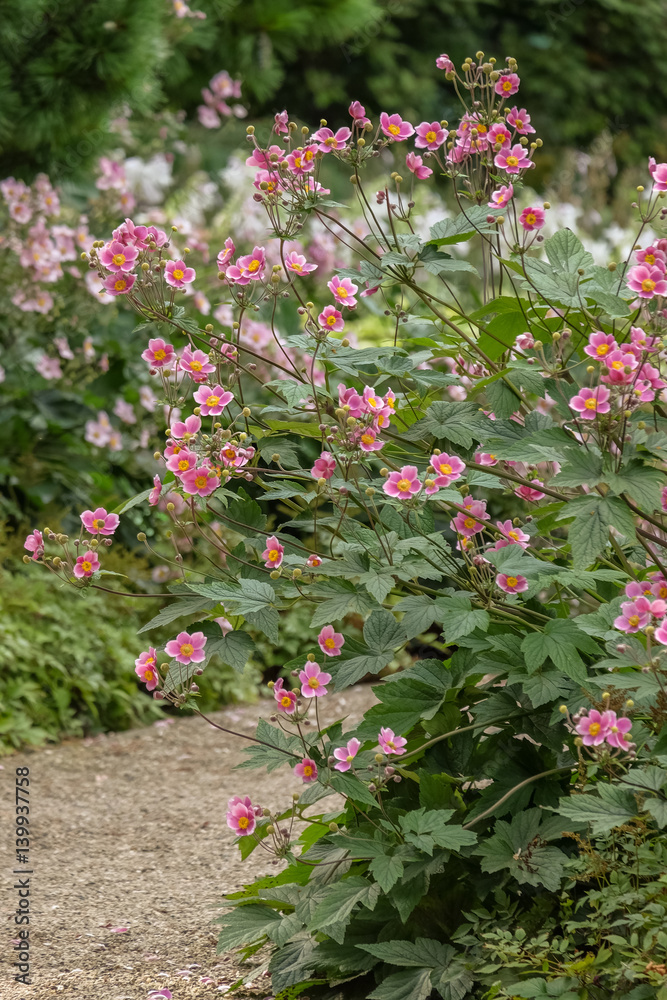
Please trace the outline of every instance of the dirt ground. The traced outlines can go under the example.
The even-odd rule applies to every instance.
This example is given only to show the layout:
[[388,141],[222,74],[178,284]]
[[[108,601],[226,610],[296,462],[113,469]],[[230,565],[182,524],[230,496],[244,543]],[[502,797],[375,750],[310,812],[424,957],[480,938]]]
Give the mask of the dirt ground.
[[[59,996],[90,1000],[146,1000],[150,990],[170,989],[175,999],[223,996],[240,971],[233,958],[216,955],[216,928],[212,923],[223,893],[234,891],[259,874],[279,871],[259,849],[243,863],[225,821],[226,802],[234,794],[251,794],[253,801],[273,808],[284,807],[301,782],[289,772],[233,771],[242,756],[241,740],[215,730],[199,717],[182,717],[168,724],[162,721],[147,728],[66,743],[2,759],[0,774],[0,855],[3,859],[2,944],[0,951],[0,996],[5,1000],[37,1000]],[[30,767],[31,905],[30,920],[31,986],[14,983],[13,947],[18,935],[14,918],[18,894],[14,889],[14,793],[15,767]],[[361,685],[323,700],[326,722],[346,714],[350,729],[375,700],[369,686]],[[251,735],[259,715],[269,718],[273,703],[265,700],[258,705],[233,707],[210,716],[219,724]],[[263,998],[272,994],[268,979],[254,989],[232,995]]]

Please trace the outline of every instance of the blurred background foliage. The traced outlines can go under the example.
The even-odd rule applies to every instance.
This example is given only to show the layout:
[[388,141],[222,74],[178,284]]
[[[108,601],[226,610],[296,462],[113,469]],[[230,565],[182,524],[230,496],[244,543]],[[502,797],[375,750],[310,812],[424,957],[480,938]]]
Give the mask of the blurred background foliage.
[[[88,283],[77,252],[108,233],[126,213],[167,226],[175,220],[200,250],[210,241],[213,258],[248,194],[244,180],[226,178],[233,154],[244,156],[245,122],[231,116],[222,129],[205,129],[196,116],[204,86],[223,69],[242,81],[242,103],[259,128],[285,107],[292,117],[313,125],[322,117],[343,125],[350,99],[362,100],[370,114],[399,111],[412,121],[459,117],[453,89],[435,65],[435,56],[446,51],[457,64],[480,49],[502,61],[510,53],[518,59],[522,83],[520,97],[545,143],[532,182],[562,204],[558,224],[616,228],[599,250],[602,261],[627,220],[628,191],[645,176],[645,155],[667,160],[667,75],[662,71],[667,35],[665,0],[379,0],[192,0],[191,11],[207,17],[177,16],[179,0],[0,0],[0,179],[13,175],[32,185],[41,170],[58,186],[63,210],[47,223],[70,226],[80,240],[57,282],[43,286],[54,298],[47,311],[25,311],[15,296],[27,276],[15,241],[26,245],[32,221],[17,227],[0,204],[0,259],[4,278],[0,292],[0,644],[0,749],[154,721],[166,712],[141,689],[134,674],[134,659],[149,641],[136,631],[160,610],[161,600],[148,596],[164,589],[135,534],[148,529],[139,506],[126,513],[104,568],[125,573],[123,588],[140,593],[135,599],[58,588],[43,570],[22,565],[23,537],[35,526],[77,533],[80,510],[100,504],[109,509],[143,490],[155,474],[153,410],[139,398],[148,380],[133,330],[137,318],[118,301],[103,306]],[[285,618],[280,650],[263,641],[242,677],[220,664],[200,678],[204,709],[253,696],[261,679],[274,679],[284,663],[302,654],[310,625],[300,612]],[[123,210],[115,190],[99,190],[100,158],[108,154],[134,173],[135,207]],[[84,427],[107,413],[126,443],[119,450],[92,447]],[[202,250],[196,266],[212,301],[205,308],[216,309],[215,265]],[[61,377],[41,375],[39,356],[56,357],[55,338],[67,342],[73,357],[60,353]],[[382,336],[381,320],[368,312],[358,330],[363,338]],[[119,422],[118,402],[133,411],[132,424]],[[173,634],[168,627],[150,638],[157,646]],[[432,191],[430,209],[442,212],[443,204]]]
[[243,98],[253,119],[287,107],[292,115],[312,122],[321,116],[342,119],[351,97],[367,102],[372,111],[400,109],[405,116],[453,117],[456,110],[451,91],[434,64],[434,55],[446,50],[457,64],[480,48],[499,57],[514,54],[526,83],[521,99],[530,104],[539,133],[549,140],[552,157],[561,146],[587,146],[603,129],[612,132],[615,154],[622,164],[649,153],[663,159],[667,153],[667,75],[664,71],[667,34],[664,0],[473,0],[198,0],[206,19],[175,18],[170,0],[109,0],[84,4],[77,0],[1,0],[0,11],[0,170],[30,180],[38,169],[60,177],[76,176],[111,143],[108,124],[126,104],[135,114],[168,107],[194,113],[208,80],[222,67],[243,80]]

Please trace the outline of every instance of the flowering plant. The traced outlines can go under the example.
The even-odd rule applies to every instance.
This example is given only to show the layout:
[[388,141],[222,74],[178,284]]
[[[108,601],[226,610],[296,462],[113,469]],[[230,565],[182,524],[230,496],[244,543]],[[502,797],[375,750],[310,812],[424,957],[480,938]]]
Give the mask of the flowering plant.
[[[268,965],[276,991],[317,979],[346,983],[346,996],[414,1000],[534,996],[646,998],[665,995],[655,912],[632,914],[645,933],[641,948],[618,887],[626,887],[641,912],[649,894],[664,915],[664,888],[653,864],[627,888],[629,840],[646,855],[664,853],[667,818],[667,607],[664,372],[663,347],[666,239],[660,235],[665,165],[649,163],[649,189],[638,196],[639,242],[632,259],[599,266],[570,229],[541,238],[549,204],[521,206],[522,186],[542,143],[517,97],[521,82],[512,58],[502,69],[479,53],[458,72],[445,53],[437,60],[464,103],[461,121],[412,124],[390,110],[373,122],[355,101],[347,125],[310,131],[279,113],[266,146],[248,129],[256,202],[266,211],[273,245],[238,246],[230,236],[216,259],[229,319],[200,328],[180,303],[184,287],[198,282],[189,254],[173,256],[167,232],[128,219],[90,249],[89,260],[109,293],[123,297],[142,318],[135,335],[168,420],[152,486],[130,502],[156,506],[167,490],[178,581],[168,588],[174,601],[146,627],[180,621],[162,655],[152,646],[136,661],[137,674],[154,696],[197,711],[197,680],[213,653],[241,671],[260,632],[279,645],[282,615],[298,604],[311,607],[311,652],[288,662],[272,689],[276,713],[259,724],[242,767],[289,768],[305,787],[277,815],[239,794],[229,802],[227,821],[245,857],[258,846],[287,867],[227,898],[220,949],[272,944]],[[29,556],[78,589],[96,586],[116,524],[104,509],[83,513],[79,539],[36,531],[25,540]],[[352,731],[320,722],[322,698],[394,667],[375,689],[378,701]],[[436,171],[450,180],[457,211],[424,230],[416,211],[420,184]],[[348,258],[326,274],[307,254],[299,235],[312,217],[329,232]],[[326,172],[337,161],[349,172],[361,217],[348,222],[328,195]],[[361,347],[362,314],[380,325],[383,343]],[[375,171],[391,157],[406,165],[378,181]],[[594,875],[608,894],[606,910],[585,882]],[[198,539],[211,556],[206,569],[190,555]],[[266,325],[258,346],[256,314]]]

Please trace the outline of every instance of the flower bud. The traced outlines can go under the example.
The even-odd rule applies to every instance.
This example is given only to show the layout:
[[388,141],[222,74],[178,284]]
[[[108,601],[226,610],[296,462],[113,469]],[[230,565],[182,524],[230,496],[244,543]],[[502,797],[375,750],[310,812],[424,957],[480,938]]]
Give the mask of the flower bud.
[[566,705],[563,704],[559,706],[559,712],[564,715],[566,715],[568,710]]
[[377,753],[374,758],[377,763],[382,763],[385,759],[383,754],[379,753]]
[[140,531],[137,535],[137,540],[141,542],[145,542],[147,537],[145,533]]
[[337,823],[333,822],[329,823],[329,830],[332,832],[337,832],[339,828]]
[[267,834],[272,835],[275,833],[275,828],[273,824],[269,824],[266,829]]
[[604,691],[601,696],[603,700],[608,700],[610,697],[610,692],[606,691]]
[[293,801],[298,801],[300,797],[300,794],[298,793],[293,793],[292,796]]
[[251,410],[248,406],[244,407],[242,411],[242,416],[247,417],[251,415]]
[[273,570],[270,574],[270,578],[273,579],[278,579],[281,575],[279,570]]

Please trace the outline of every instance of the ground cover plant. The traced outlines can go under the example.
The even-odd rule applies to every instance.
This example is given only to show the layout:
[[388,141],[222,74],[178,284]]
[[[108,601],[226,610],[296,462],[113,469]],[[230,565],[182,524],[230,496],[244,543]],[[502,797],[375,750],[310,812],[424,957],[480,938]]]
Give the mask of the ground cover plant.
[[[213,654],[241,672],[259,640],[281,648],[282,623],[294,608],[308,609],[310,652],[287,660],[271,689],[276,713],[252,737],[226,817],[244,857],[254,850],[269,851],[280,870],[226,898],[219,947],[251,956],[268,943],[266,962],[251,967],[248,980],[268,969],[276,995],[314,994],[392,1000],[534,997],[664,999],[667,885],[664,869],[667,814],[667,610],[664,358],[667,164],[650,160],[635,202],[638,236],[628,259],[599,264],[569,228],[542,238],[549,203],[519,204],[542,144],[521,101],[518,67],[477,53],[458,68],[442,53],[436,63],[463,103],[461,120],[411,123],[391,107],[372,122],[356,100],[346,122],[299,128],[280,112],[268,137],[247,128],[254,201],[266,211],[266,235],[253,245],[231,233],[216,258],[225,313],[201,328],[182,293],[197,284],[198,254],[188,246],[173,254],[173,231],[127,219],[88,250],[88,261],[109,295],[121,297],[139,313],[136,342],[166,416],[166,436],[155,452],[160,471],[146,490],[116,509],[82,510],[78,537],[36,529],[26,540],[27,556],[76,589],[102,587],[107,549],[127,512],[165,502],[171,526],[137,536],[151,550],[159,533],[173,548],[169,603],[144,630],[173,624],[173,637],[142,652],[135,671],[155,698],[198,712],[198,679]],[[400,664],[376,686],[378,702],[353,730],[319,723],[319,699]],[[305,786],[277,815],[252,800],[251,769],[292,769]],[[457,210],[425,226],[416,211],[420,187],[436,173],[450,179]],[[350,223],[328,184],[346,173],[363,222]],[[316,260],[304,252],[303,233],[315,220],[330,235],[330,255]],[[355,346],[355,330],[369,320],[379,333],[373,346]]]

